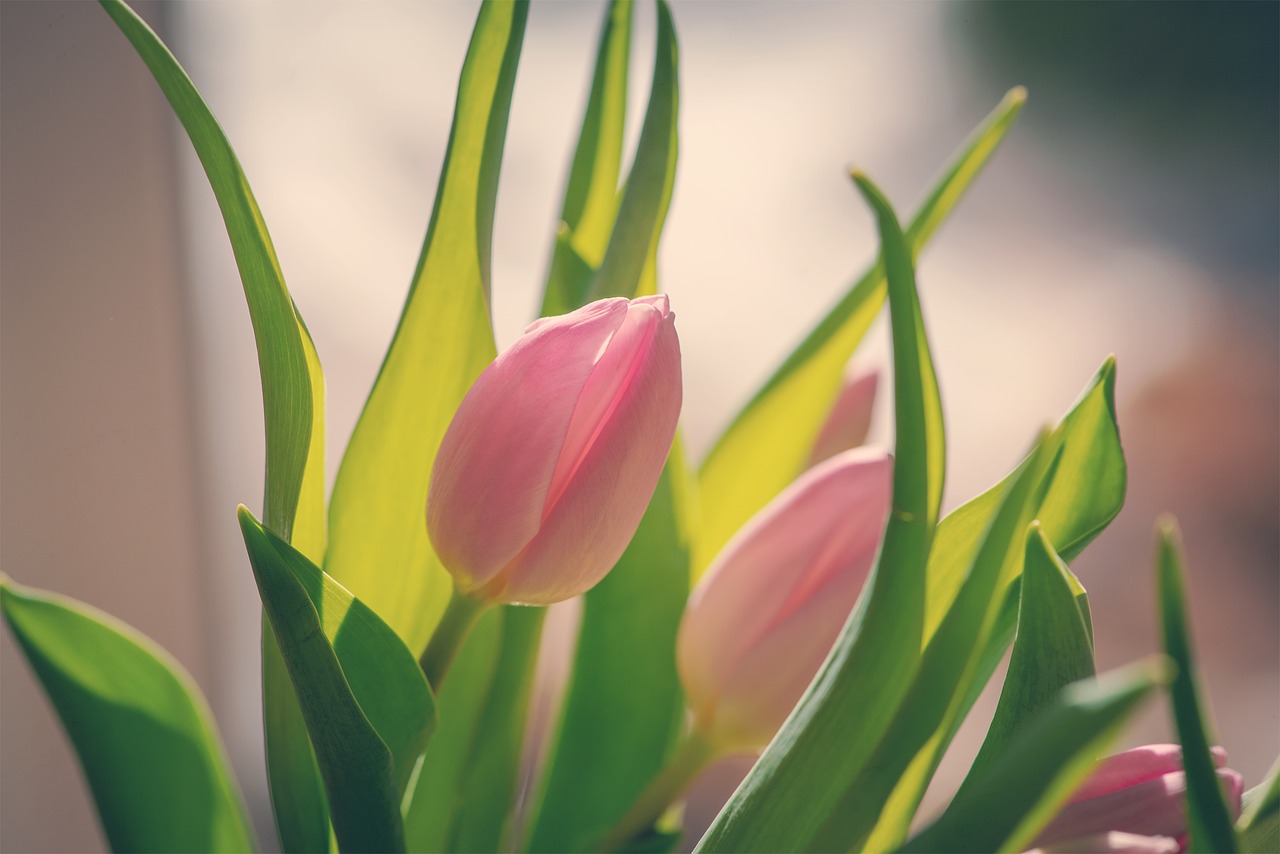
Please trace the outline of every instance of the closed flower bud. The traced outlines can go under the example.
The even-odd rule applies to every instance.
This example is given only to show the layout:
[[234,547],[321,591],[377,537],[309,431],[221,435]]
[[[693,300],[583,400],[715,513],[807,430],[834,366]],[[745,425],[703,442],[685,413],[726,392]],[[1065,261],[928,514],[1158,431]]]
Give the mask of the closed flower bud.
[[815,465],[843,451],[863,445],[869,433],[879,379],[879,370],[873,369],[849,374],[814,443],[808,465]]
[[891,498],[891,460],[882,450],[858,449],[844,452],[809,470],[745,525],[718,556],[692,594],[679,631],[677,653],[680,676],[694,716],[694,730],[723,750],[752,750],[765,746],[795,705],[830,650],[870,572],[882,534]]
[[[1094,772],[1037,838],[1035,846],[1052,851],[1086,845],[1087,840],[1119,834],[1131,847],[1106,850],[1138,851],[1159,850],[1153,846],[1175,844],[1174,851],[1185,849],[1188,831],[1185,803],[1186,782],[1180,746],[1172,744],[1156,744],[1125,751],[1102,760]],[[1225,767],[1226,755],[1222,748],[1216,746],[1212,751],[1219,781],[1223,786],[1233,818],[1240,815],[1243,779],[1238,773]],[[1165,838],[1138,841],[1128,836]]]
[[674,439],[682,398],[679,342],[666,295],[629,300],[618,298],[598,301],[569,314],[538,320],[482,373],[461,404],[442,441],[431,476],[427,506],[427,526],[433,546],[461,594],[489,603],[549,604],[582,593],[601,580],[625,550],[649,502]]

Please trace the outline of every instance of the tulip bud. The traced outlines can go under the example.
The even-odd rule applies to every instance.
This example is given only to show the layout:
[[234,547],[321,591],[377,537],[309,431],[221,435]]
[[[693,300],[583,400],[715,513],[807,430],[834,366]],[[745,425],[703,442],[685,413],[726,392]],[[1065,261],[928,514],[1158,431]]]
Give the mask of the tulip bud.
[[[1115,832],[1143,837],[1164,837],[1176,841],[1178,851],[1184,846],[1188,832],[1185,804],[1186,779],[1182,767],[1181,747],[1173,744],[1156,744],[1125,751],[1102,760],[1091,776],[1075,793],[1066,805],[1037,837],[1036,846],[1052,851],[1082,840]],[[1212,753],[1219,780],[1224,787],[1233,818],[1240,815],[1243,779],[1237,772],[1225,768],[1226,754],[1222,748],[1214,747]],[[1150,840],[1146,844],[1154,846],[1168,843]],[[1142,846],[1117,850],[1148,850]]]
[[434,549],[462,594],[489,603],[549,604],[580,594],[600,581],[625,550],[650,500],[674,438],[682,397],[679,344],[666,295],[629,300],[618,298],[597,301],[569,314],[535,321],[520,339],[483,371],[462,402],[440,445],[429,484],[427,527]]
[[695,731],[725,750],[753,750],[765,746],[788,715],[829,652],[853,606],[874,563],[891,499],[891,461],[886,453],[872,448],[847,451],[809,470],[750,520],[723,549],[691,595],[676,642],[679,672],[694,718]]
[[842,451],[863,445],[869,432],[879,378],[879,370],[872,369],[849,374],[818,435],[811,450],[809,465],[815,465]]

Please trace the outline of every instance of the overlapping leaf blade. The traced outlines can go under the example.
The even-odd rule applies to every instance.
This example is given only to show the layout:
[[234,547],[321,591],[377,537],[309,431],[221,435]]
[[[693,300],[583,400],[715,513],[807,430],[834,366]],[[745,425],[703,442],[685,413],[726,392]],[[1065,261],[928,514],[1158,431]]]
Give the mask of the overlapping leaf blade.
[[117,851],[246,851],[254,847],[242,800],[205,701],[187,673],[165,652],[131,628],[90,607],[68,599],[22,587],[0,575],[0,607],[56,711],[78,755],[110,846]]
[[900,849],[905,852],[1014,852],[1024,850],[1092,769],[1097,757],[1123,725],[1127,718],[1153,689],[1169,680],[1168,669],[1163,660],[1141,663],[1066,687],[1054,702],[1021,731],[996,763],[968,789],[963,799],[957,797],[940,817]]
[[546,316],[566,313],[586,303],[591,278],[603,259],[617,213],[619,194],[618,186],[624,134],[633,13],[633,0],[611,0],[599,43],[589,97],[569,175],[540,314]]
[[[801,472],[827,413],[838,394],[845,366],[881,308],[886,295],[884,266],[879,263],[862,276],[785,361],[729,425],[701,465],[698,482],[703,507],[696,544],[695,571],[700,572],[740,526]],[[925,201],[906,232],[911,255],[917,257],[940,224],[952,210],[994,152],[1024,103],[1026,93],[1019,88],[1011,92],[967,142]]]
[[341,850],[391,851],[405,848],[399,803],[419,755],[436,723],[433,697],[414,656],[384,621],[287,543],[267,531],[242,506],[239,519],[262,600],[297,694],[326,788],[335,833]]
[[663,226],[673,191],[678,151],[678,47],[671,12],[665,0],[657,0],[657,46],[650,95],[635,155],[603,258],[593,274],[588,290],[589,300],[613,296],[631,297],[654,293],[656,289],[656,256]]
[[944,437],[937,387],[922,322],[911,259],[904,236],[886,199],[864,176],[854,174],[855,182],[875,213],[881,237],[882,257],[887,272],[894,360],[896,444],[892,507],[881,550],[866,591],[807,693],[699,844],[699,851],[753,851],[808,850],[834,842],[822,831],[883,736],[918,667],[924,622],[926,564],[941,493]]
[[1203,711],[1197,672],[1195,666],[1186,605],[1185,580],[1176,525],[1171,519],[1164,519],[1158,528],[1158,596],[1165,651],[1177,667],[1176,675],[1169,688],[1172,709],[1181,745],[1187,785],[1186,797],[1191,851],[1229,853],[1241,850],[1210,751],[1212,739],[1207,718]]
[[867,847],[876,851],[897,846],[903,837],[893,838],[885,813],[901,813],[907,820],[916,807],[900,780],[924,777],[933,770],[928,761],[952,729],[952,723],[961,713],[969,682],[978,667],[981,649],[994,629],[1001,600],[994,593],[1008,584],[1008,577],[1020,567],[1013,553],[1023,550],[1023,534],[1034,508],[1034,494],[1052,455],[1043,435],[1026,461],[1015,472],[985,533],[956,601],[925,650],[918,673],[902,704],[902,713],[895,717],[863,773],[847,789],[849,796],[833,809],[816,841],[818,848],[834,850],[860,847],[876,825],[889,840],[872,839]]
[[571,679],[540,808],[528,845],[531,851],[588,851],[613,826],[661,767],[683,724],[683,696],[675,666],[675,639],[687,595],[690,552],[684,503],[689,500],[688,476],[678,441],[638,530],[624,556],[605,579],[586,595]]
[[[1044,445],[1053,460],[1037,489],[1034,513],[1046,534],[1074,544],[1072,555],[1078,554],[1119,511],[1124,499],[1126,469],[1115,420],[1114,401],[1115,361],[1109,357]],[[1003,603],[976,667],[959,688],[965,697],[902,777],[889,804],[883,810],[871,839],[882,847],[893,847],[904,837],[927,786],[953,736],[997,666],[1012,639],[1018,613],[1018,581],[1023,568],[1020,550],[992,600]],[[996,486],[951,513],[940,523],[928,567],[928,605],[926,613],[926,632],[930,642],[952,608],[965,575],[966,563],[973,561],[983,529],[989,524],[1000,496],[1014,478],[1011,474]],[[1081,617],[1088,622],[1087,602],[1081,608]]]
[[400,322],[373,389],[342,460],[329,509],[330,538],[323,568],[385,618],[412,650],[423,648],[447,601],[450,582],[431,549],[423,519],[429,476],[436,451],[461,397],[496,353],[489,312],[489,269],[494,203],[513,86],[528,10],[524,0],[513,3],[488,1],[482,6],[461,73],[454,119],[429,227]]
[[1000,699],[986,737],[956,797],[964,800],[970,790],[1011,747],[1018,734],[1040,713],[1049,708],[1067,685],[1095,676],[1092,635],[1081,611],[1079,584],[1053,549],[1041,526],[1037,525],[1028,536],[1021,585],[1017,635]]
[[[266,484],[263,515],[267,526],[317,562],[322,558],[325,546],[324,491],[324,383],[316,350],[286,288],[274,248],[249,184],[227,139],[185,71],[152,30],[120,0],[102,0],[105,9],[147,65],[188,134],[221,209],[242,281],[257,345],[262,386],[266,439]],[[286,850],[327,850],[329,829],[322,789],[292,691],[274,645],[267,638],[263,651],[264,712],[271,796],[282,843]]]

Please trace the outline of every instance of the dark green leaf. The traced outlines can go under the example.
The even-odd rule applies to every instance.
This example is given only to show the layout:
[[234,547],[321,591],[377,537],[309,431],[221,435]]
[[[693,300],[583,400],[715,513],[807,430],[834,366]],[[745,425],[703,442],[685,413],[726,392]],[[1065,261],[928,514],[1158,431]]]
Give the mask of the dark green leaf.
[[481,8],[460,78],[454,119],[430,223],[399,326],[338,471],[329,514],[330,538],[323,568],[385,618],[412,650],[423,649],[448,600],[451,583],[431,549],[423,519],[431,468],[438,446],[462,397],[495,353],[489,310],[489,271],[494,204],[514,80],[527,16],[527,2],[488,1]]
[[806,694],[699,844],[699,851],[749,851],[808,850],[831,842],[821,837],[824,825],[847,796],[888,727],[919,666],[925,608],[925,570],[941,493],[944,437],[937,388],[922,321],[910,255],[903,234],[887,201],[864,176],[855,175],[856,184],[876,213],[888,282],[895,382],[896,463],[894,468],[892,506],[881,550],[866,591]]
[[[703,462],[699,474],[699,494],[704,497],[695,553],[695,571],[700,573],[735,531],[800,473],[839,389],[846,365],[883,304],[886,294],[884,267],[879,263],[862,276],[792,353],[732,421]],[[1023,89],[1012,90],[966,144],[929,195],[906,232],[912,256],[918,256],[939,225],[947,217],[999,145],[1025,100]]]
[[1139,663],[1065,688],[1056,701],[1018,733],[997,761],[935,821],[900,849],[905,852],[1022,852],[1091,771],[1098,756],[1150,690],[1169,680],[1164,661]]
[[254,847],[242,801],[204,699],[181,666],[147,638],[105,614],[70,599],[22,587],[0,575],[0,606],[13,632],[59,716],[76,751],[95,800],[106,837],[115,851],[244,851]]
[[1182,747],[1183,762],[1187,783],[1188,822],[1191,851],[1235,852],[1240,848],[1210,751],[1212,736],[1201,702],[1186,605],[1185,583],[1176,524],[1170,517],[1159,524],[1158,595],[1165,650],[1177,667],[1177,673],[1169,689],[1172,709]]
[[956,798],[965,797],[969,788],[1007,751],[1019,732],[1038,714],[1052,705],[1065,685],[1095,676],[1091,633],[1083,618],[1077,596],[1078,582],[1058,557],[1038,524],[1028,536],[1021,585],[1017,635],[1003,689],[988,734]]
[[305,556],[266,530],[242,507],[239,512],[241,527],[264,606],[297,695],[325,785],[335,834],[342,851],[387,851],[404,849],[400,809],[401,796],[436,721],[432,695],[414,656],[375,613],[313,565]]
[[588,851],[616,823],[661,767],[683,724],[683,697],[675,667],[675,639],[689,587],[688,473],[677,441],[638,531],[621,559],[601,583],[586,594],[571,679],[545,787],[528,846],[532,851]]

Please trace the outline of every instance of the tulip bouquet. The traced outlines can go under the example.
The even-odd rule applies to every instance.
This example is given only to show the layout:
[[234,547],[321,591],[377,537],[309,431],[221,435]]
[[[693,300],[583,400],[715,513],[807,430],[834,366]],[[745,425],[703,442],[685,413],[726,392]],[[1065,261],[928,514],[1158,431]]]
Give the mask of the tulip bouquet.
[[[489,253],[496,189],[527,4],[486,0],[460,76],[454,120],[427,236],[398,328],[326,502],[323,385],[319,356],[284,282],[265,224],[232,149],[190,79],[154,33],[120,0],[102,4],[153,74],[194,144],[226,222],[256,336],[265,414],[266,482],[261,518],[242,506],[238,516],[263,607],[262,668],[268,782],[284,851],[671,851],[681,843],[681,795],[714,758],[745,752],[760,758],[699,842],[697,851],[1274,850],[1280,818],[1280,777],[1247,791],[1214,742],[1201,705],[1187,623],[1177,536],[1170,522],[1160,526],[1157,582],[1166,656],[1096,675],[1088,597],[1068,565],[1120,511],[1127,477],[1114,412],[1115,363],[1108,359],[1060,421],[1033,438],[1023,462],[999,484],[940,519],[945,447],[941,406],[915,281],[914,260],[998,146],[1025,98],[1015,89],[967,142],[906,228],[866,175],[851,176],[878,224],[881,254],[732,421],[699,466],[684,458],[678,427],[683,385],[674,301],[658,292],[656,254],[677,165],[677,52],[671,11],[658,0],[657,50],[649,99],[630,174],[620,176],[633,4],[610,3],[554,245],[540,318],[498,356],[490,319]],[[178,664],[133,630],[86,606],[2,580],[3,613],[74,744],[113,849],[249,851],[256,843],[205,702]],[[1007,676],[985,741],[951,804],[930,822],[916,820],[924,792],[963,719],[1011,646]],[[544,739],[527,727],[546,605],[583,597],[561,710]],[[878,376],[844,377],[845,366],[886,301],[892,335],[895,454],[862,447]],[[1181,740],[1100,758],[1129,713],[1158,689],[1166,691]]]

